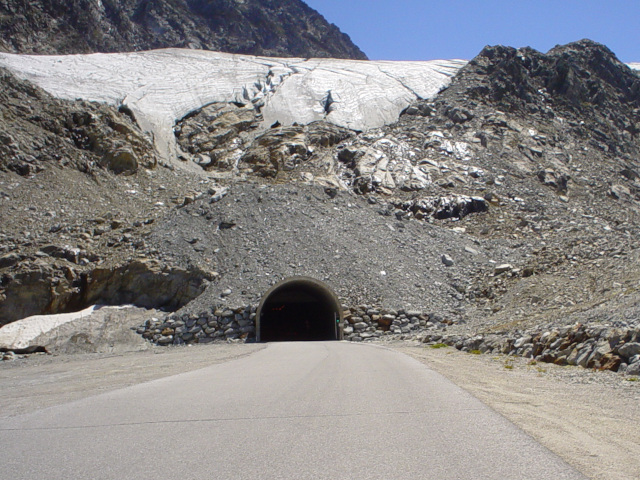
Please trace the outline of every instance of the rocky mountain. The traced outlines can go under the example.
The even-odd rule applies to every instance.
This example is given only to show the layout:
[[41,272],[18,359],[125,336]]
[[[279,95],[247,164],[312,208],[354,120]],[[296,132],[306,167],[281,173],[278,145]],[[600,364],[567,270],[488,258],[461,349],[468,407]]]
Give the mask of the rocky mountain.
[[100,1],[84,0],[2,0],[0,4],[0,48],[6,52],[37,54],[69,54],[103,52],[124,52],[176,47],[256,55],[291,57],[321,57],[366,59],[365,54],[350,41],[349,37],[300,0],[180,0],[176,1],[160,0],[104,0]]
[[[520,354],[548,361],[631,372],[640,369],[638,354],[640,297],[638,234],[640,225],[640,77],[603,45],[584,40],[542,53],[527,48],[487,47],[430,98],[415,98],[395,121],[362,131],[331,123],[331,117],[311,122],[265,125],[260,119],[262,104],[218,101],[206,104],[177,120],[171,132],[182,156],[178,167],[158,159],[148,136],[126,107],[58,99],[4,72],[3,118],[18,119],[2,124],[3,161],[0,176],[0,222],[1,322],[6,323],[27,315],[80,309],[97,302],[162,307],[172,312],[139,328],[146,338],[165,344],[251,337],[251,315],[262,294],[278,281],[294,275],[308,275],[333,285],[346,309],[346,335],[350,340],[408,338],[453,344],[462,349]],[[129,162],[112,161],[123,150]]]

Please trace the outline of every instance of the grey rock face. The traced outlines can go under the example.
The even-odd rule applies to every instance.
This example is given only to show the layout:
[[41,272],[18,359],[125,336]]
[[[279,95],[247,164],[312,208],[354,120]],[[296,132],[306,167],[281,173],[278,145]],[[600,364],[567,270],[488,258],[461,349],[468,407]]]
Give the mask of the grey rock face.
[[272,56],[322,57],[366,59],[365,54],[343,33],[334,25],[330,24],[317,12],[299,0],[284,0],[231,2],[224,0],[171,1],[163,0],[104,0],[98,3],[87,0],[71,0],[37,1],[9,0],[0,3],[0,44],[4,50],[17,53],[66,54],[101,52],[123,52],[175,47]]
[[619,348],[619,354],[626,358],[630,359],[640,354],[640,343],[631,342],[626,344]]

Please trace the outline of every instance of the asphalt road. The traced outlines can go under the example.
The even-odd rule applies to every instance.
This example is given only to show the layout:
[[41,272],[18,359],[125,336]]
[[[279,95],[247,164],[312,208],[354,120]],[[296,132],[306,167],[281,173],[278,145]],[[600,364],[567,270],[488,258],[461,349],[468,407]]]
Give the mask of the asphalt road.
[[341,342],[277,343],[250,356],[23,415],[0,419],[0,478],[5,479],[215,479],[439,479],[536,479],[586,479],[556,456],[466,392],[412,358],[381,347]]

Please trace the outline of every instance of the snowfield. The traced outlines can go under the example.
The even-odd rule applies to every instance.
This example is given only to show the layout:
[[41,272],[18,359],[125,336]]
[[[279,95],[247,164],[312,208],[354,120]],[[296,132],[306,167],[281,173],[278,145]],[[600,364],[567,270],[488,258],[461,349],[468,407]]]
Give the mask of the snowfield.
[[6,325],[0,328],[0,347],[11,349],[23,349],[32,346],[32,341],[39,336],[47,333],[60,326],[78,319],[89,316],[94,312],[97,306],[92,306],[78,312],[52,315],[37,315],[25,318]]
[[163,49],[136,53],[54,56],[19,55],[0,53],[0,66],[6,67],[19,77],[31,81],[58,98],[105,102],[116,106],[125,105],[133,111],[142,128],[153,133],[159,153],[167,160],[175,159],[176,147],[172,130],[176,121],[205,105],[215,102],[251,103],[261,109],[264,127],[268,127],[277,122],[283,125],[298,123],[304,124],[323,119],[340,126],[363,131],[394,122],[405,108],[419,98],[427,99],[436,95],[466,62],[462,60],[439,60],[419,62],[363,61],[348,60],[256,57],[185,49]]

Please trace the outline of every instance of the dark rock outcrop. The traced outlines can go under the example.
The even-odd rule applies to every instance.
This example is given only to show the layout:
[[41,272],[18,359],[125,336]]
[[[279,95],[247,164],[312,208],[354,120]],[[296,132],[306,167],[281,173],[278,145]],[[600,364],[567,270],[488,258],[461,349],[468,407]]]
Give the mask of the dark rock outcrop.
[[63,54],[137,51],[171,47],[200,49],[233,53],[272,56],[322,57],[366,59],[365,54],[352,43],[349,37],[300,0],[247,0],[240,2],[225,0],[104,0],[100,2],[85,0],[3,0],[0,4],[0,48],[11,53]]
[[[528,47],[519,49],[501,46],[486,47],[464,67],[458,76],[457,84],[462,85],[472,78],[475,84],[465,92],[475,100],[485,103],[493,102],[509,111],[530,110],[548,101],[578,110],[590,105],[602,107],[622,102],[635,109],[639,106],[640,79],[630,68],[618,60],[614,53],[604,46],[590,40],[583,40],[557,47],[544,54]],[[453,113],[461,109],[451,109]]]
[[43,90],[26,81],[20,80],[5,69],[0,69],[0,113],[2,120],[0,124],[0,170],[14,172],[24,177],[42,171],[45,165],[60,167],[71,167],[86,173],[101,167],[117,174],[134,174],[140,165],[149,168],[155,167],[157,160],[150,140],[127,114],[107,105],[79,101],[75,102],[56,99]]
[[60,313],[82,310],[88,306],[96,304],[111,305],[121,305],[130,304],[146,308],[165,308],[173,310],[180,308],[199,296],[210,282],[215,278],[215,274],[197,268],[188,270],[168,266],[156,261],[148,260],[134,260],[123,264],[110,267],[100,267],[90,270],[77,270],[64,264],[44,264],[40,263],[26,264],[16,271],[3,276],[0,282],[0,326],[18,319],[37,314]]
[[[551,121],[557,117],[563,117],[582,124],[583,128],[575,128],[584,137],[592,137],[604,144],[613,152],[620,150],[625,153],[625,142],[640,133],[640,76],[623,63],[605,46],[589,40],[582,40],[574,43],[556,47],[545,54],[530,48],[517,49],[503,46],[487,47],[461,70],[445,95],[449,101],[456,99],[466,104],[467,110],[448,105],[445,110],[454,123],[464,123],[477,105],[487,105],[517,115],[536,115]],[[584,127],[584,122],[590,122],[590,127]],[[450,112],[457,112],[454,119]]]

